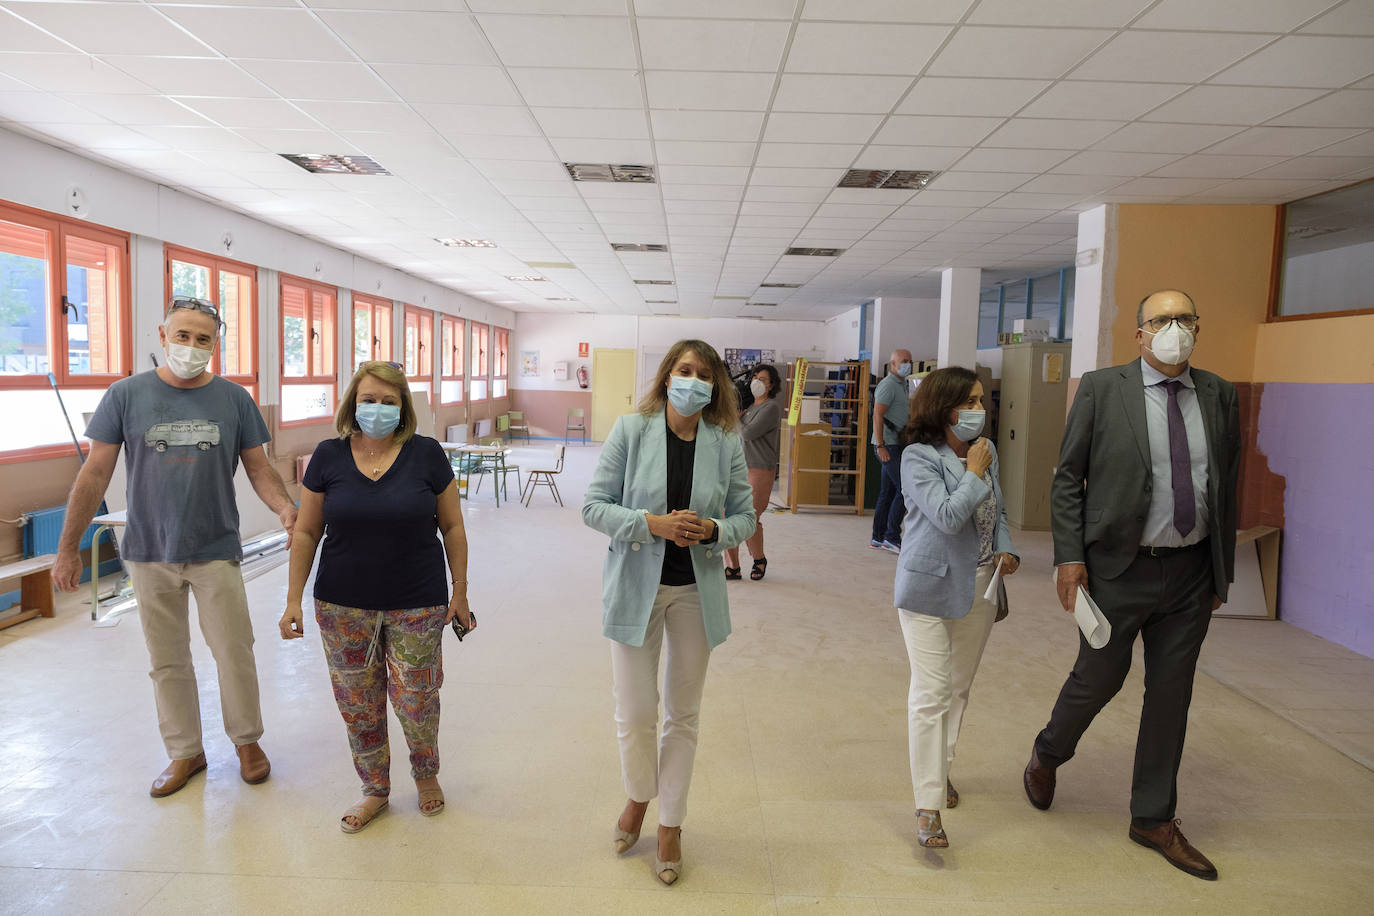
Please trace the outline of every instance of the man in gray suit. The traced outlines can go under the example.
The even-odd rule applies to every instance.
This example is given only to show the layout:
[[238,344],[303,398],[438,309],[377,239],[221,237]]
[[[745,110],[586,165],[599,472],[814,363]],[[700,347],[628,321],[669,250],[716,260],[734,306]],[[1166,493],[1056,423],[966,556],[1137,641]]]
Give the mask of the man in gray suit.
[[1145,689],[1132,781],[1130,839],[1161,853],[1173,866],[1208,881],[1218,877],[1214,865],[1184,838],[1175,819],[1177,782],[1196,663],[1214,610],[1224,602],[1234,569],[1239,441],[1237,396],[1234,386],[1219,376],[1190,366],[1188,360],[1200,328],[1192,298],[1178,290],[1162,290],[1144,298],[1137,310],[1138,361],[1085,374],[1068,417],[1052,489],[1052,523],[1058,594],[1065,611],[1072,611],[1079,588],[1086,588],[1112,626],[1111,638],[1104,648],[1093,650],[1081,636],[1077,660],[1061,691],[1046,727],[1037,736],[1023,780],[1030,803],[1043,811],[1053,802],[1056,769],[1073,757],[1077,743],[1093,719],[1121,688],[1128,671],[1137,634],[1144,641]]

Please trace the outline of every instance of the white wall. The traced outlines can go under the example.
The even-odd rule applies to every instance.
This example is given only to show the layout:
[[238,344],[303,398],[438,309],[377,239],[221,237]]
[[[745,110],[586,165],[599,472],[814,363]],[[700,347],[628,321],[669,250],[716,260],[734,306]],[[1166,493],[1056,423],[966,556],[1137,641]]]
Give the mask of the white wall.
[[1106,204],[1079,214],[1075,279],[1075,296],[1072,338],[1075,344],[1070,357],[1070,377],[1080,378],[1084,373],[1111,364],[1111,333],[1116,311],[1114,295],[1117,237],[1117,204]]
[[[598,348],[617,348],[636,349],[638,345],[638,320],[635,316],[615,315],[531,313],[517,313],[511,339],[509,384],[513,390],[578,390],[574,372],[579,365],[586,365],[590,372],[592,357],[578,358],[578,342],[588,342],[592,351]],[[521,376],[522,351],[539,351],[539,377]],[[570,361],[573,370],[566,381],[554,381],[553,364],[557,361]]]
[[[859,351],[859,328],[860,308],[856,308],[823,322],[825,326],[824,361],[834,362],[857,358]],[[880,362],[886,357],[879,357]]]
[[938,351],[940,327],[940,299],[912,299],[889,297],[879,297],[874,308],[876,314],[873,353],[873,364],[880,366],[886,362],[894,349],[909,349],[915,360],[935,359]]

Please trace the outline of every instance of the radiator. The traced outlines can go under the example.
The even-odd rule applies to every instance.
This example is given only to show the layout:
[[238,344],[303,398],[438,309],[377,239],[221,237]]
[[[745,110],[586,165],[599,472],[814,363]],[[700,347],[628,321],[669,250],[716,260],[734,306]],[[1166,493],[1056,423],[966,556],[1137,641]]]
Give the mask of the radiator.
[[459,443],[468,443],[468,424],[459,424],[457,425],[452,425],[447,428],[445,441]]
[[491,435],[492,421],[490,418],[485,418],[476,420],[475,429],[476,439],[480,442],[482,439]]
[[295,460],[295,482],[300,483],[303,479],[310,460],[313,455],[313,453],[298,455]]
[[[22,540],[24,558],[56,553],[65,518],[65,505],[25,513]],[[93,524],[84,532],[79,545],[83,559],[88,558],[92,537],[97,526]],[[119,569],[118,558],[101,562],[101,576]],[[102,543],[112,543],[113,532],[108,530],[102,534]],[[89,576],[89,569],[83,571],[82,581],[86,581]]]

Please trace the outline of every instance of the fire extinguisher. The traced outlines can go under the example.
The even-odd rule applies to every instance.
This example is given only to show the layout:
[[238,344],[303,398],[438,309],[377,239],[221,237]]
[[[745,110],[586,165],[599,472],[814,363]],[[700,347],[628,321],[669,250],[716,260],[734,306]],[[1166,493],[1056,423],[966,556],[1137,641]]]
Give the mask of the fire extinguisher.
[[589,387],[589,374],[587,368],[584,366],[579,366],[576,372],[576,376],[577,382],[580,388],[585,389]]

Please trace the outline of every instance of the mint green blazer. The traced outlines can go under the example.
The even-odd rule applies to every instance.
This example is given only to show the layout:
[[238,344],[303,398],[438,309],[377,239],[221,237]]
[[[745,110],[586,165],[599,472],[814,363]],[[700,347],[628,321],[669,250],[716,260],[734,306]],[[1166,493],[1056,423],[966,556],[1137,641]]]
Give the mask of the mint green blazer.
[[[585,524],[611,538],[603,571],[603,634],[609,638],[634,647],[642,646],[661,576],[665,541],[650,534],[645,514],[667,514],[666,473],[667,436],[663,411],[648,416],[637,413],[620,416],[602,447],[600,461],[587,491],[582,511]],[[756,521],[741,439],[700,418],[696,438],[690,506],[701,518],[712,518],[718,526],[718,539],[710,544],[692,546],[690,550],[709,645],[714,649],[732,632],[721,552],[748,538],[755,531]]]

